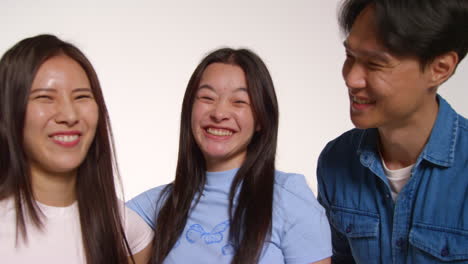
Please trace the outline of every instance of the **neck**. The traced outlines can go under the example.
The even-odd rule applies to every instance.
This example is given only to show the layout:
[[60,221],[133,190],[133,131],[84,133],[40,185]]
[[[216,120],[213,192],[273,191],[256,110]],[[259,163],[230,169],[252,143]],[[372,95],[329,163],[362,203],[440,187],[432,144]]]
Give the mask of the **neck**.
[[46,205],[58,207],[63,207],[71,205],[76,199],[76,193],[75,189],[76,183],[76,171],[64,173],[45,173],[45,172],[32,169],[31,174],[32,186],[35,199],[39,202]]
[[383,127],[378,129],[380,138],[380,151],[387,168],[392,170],[404,168],[414,164],[422,151],[428,140],[437,117],[438,109],[438,105],[436,100],[434,100],[434,105],[426,109],[423,113],[419,113],[416,117],[409,120],[403,126],[393,127]]
[[208,172],[219,172],[226,171],[234,169],[241,167],[241,166],[245,160],[246,156],[245,152],[243,154],[227,159],[218,159],[207,157],[205,157],[205,161],[206,161],[205,165]]

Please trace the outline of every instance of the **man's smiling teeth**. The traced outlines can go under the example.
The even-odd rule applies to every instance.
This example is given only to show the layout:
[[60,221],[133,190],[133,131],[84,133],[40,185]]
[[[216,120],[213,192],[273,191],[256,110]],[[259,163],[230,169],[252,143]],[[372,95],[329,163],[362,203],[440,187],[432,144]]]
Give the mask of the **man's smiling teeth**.
[[57,136],[53,136],[53,139],[57,141],[64,142],[72,142],[77,140],[79,136],[77,135],[55,135]]
[[228,130],[222,129],[207,128],[209,129],[205,130],[210,134],[218,136],[228,136],[232,135],[232,132]]
[[365,100],[357,98],[358,97],[354,97],[352,98],[353,102],[360,104],[370,104],[374,102],[370,100]]

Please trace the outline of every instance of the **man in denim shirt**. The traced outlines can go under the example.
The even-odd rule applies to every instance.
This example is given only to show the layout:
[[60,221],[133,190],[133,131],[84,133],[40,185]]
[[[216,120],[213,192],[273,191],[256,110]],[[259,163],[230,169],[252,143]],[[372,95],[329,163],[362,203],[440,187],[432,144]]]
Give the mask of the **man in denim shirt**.
[[343,76],[348,88],[351,120],[356,127],[330,142],[323,151],[318,162],[319,200],[326,210],[332,230],[333,252],[333,263],[392,263],[396,264],[411,263],[421,264],[436,263],[468,263],[468,121],[454,111],[446,101],[437,94],[437,88],[454,73],[457,66],[467,53],[468,43],[468,0],[348,0],[343,3],[340,15],[340,24],[347,36],[344,45],[347,56],[343,66]]

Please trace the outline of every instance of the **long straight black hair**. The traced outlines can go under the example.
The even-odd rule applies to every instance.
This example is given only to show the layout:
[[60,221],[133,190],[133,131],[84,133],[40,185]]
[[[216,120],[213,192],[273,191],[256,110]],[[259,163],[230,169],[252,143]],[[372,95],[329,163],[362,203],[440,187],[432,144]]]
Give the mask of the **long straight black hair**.
[[[190,209],[193,201],[197,202],[204,190],[206,165],[203,155],[194,138],[191,127],[191,119],[193,103],[199,87],[200,80],[207,66],[213,63],[221,63],[239,66],[244,72],[247,81],[248,91],[251,100],[255,122],[260,128],[254,134],[248,147],[246,159],[237,173],[230,190],[229,212],[230,224],[229,240],[233,244],[235,251],[232,263],[239,264],[257,263],[259,259],[265,241],[271,234],[274,175],[279,113],[275,91],[271,77],[265,64],[256,54],[249,50],[244,49],[236,50],[228,48],[224,48],[215,51],[206,56],[197,67],[191,77],[184,96],[181,115],[179,147],[178,158],[175,181],[166,187],[161,196],[162,207],[157,216],[151,263],[156,264],[161,264],[169,253],[184,230]],[[239,187],[240,189],[236,208],[233,205],[234,197]]]
[[63,41],[52,35],[39,35],[21,41],[6,52],[0,61],[0,200],[13,197],[15,205],[17,220],[17,239],[19,234],[27,242],[27,227],[24,219],[29,216],[37,229],[42,227],[41,212],[36,203],[31,183],[30,169],[23,142],[25,114],[30,90],[35,76],[39,68],[45,61],[54,56],[64,55],[74,60],[84,69],[90,82],[92,91],[97,104],[99,117],[95,137],[82,164],[78,168],[76,184],[76,189],[82,234],[87,263],[91,264],[114,263],[128,263],[128,256],[130,252],[122,224],[120,210],[122,206],[117,200],[114,178],[114,174],[118,171],[115,157],[112,136],[108,114],[96,72],[89,61],[81,51],[73,45]]

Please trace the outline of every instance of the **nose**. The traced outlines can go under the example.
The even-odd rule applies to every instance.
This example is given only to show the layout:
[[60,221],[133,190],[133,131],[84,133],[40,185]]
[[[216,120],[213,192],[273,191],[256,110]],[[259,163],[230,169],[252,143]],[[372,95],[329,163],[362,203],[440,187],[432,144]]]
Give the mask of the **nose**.
[[230,118],[230,108],[227,102],[221,101],[219,101],[219,102],[215,104],[210,114],[211,119],[216,122],[221,122]]
[[59,104],[57,106],[57,113],[55,119],[56,122],[60,124],[64,124],[70,127],[76,124],[79,120],[78,116],[78,112],[74,103],[69,100],[64,100]]
[[342,71],[343,77],[345,81],[346,85],[350,90],[351,91],[364,88],[366,87],[366,71],[364,67],[364,66],[357,62],[353,61],[349,61],[344,63]]

